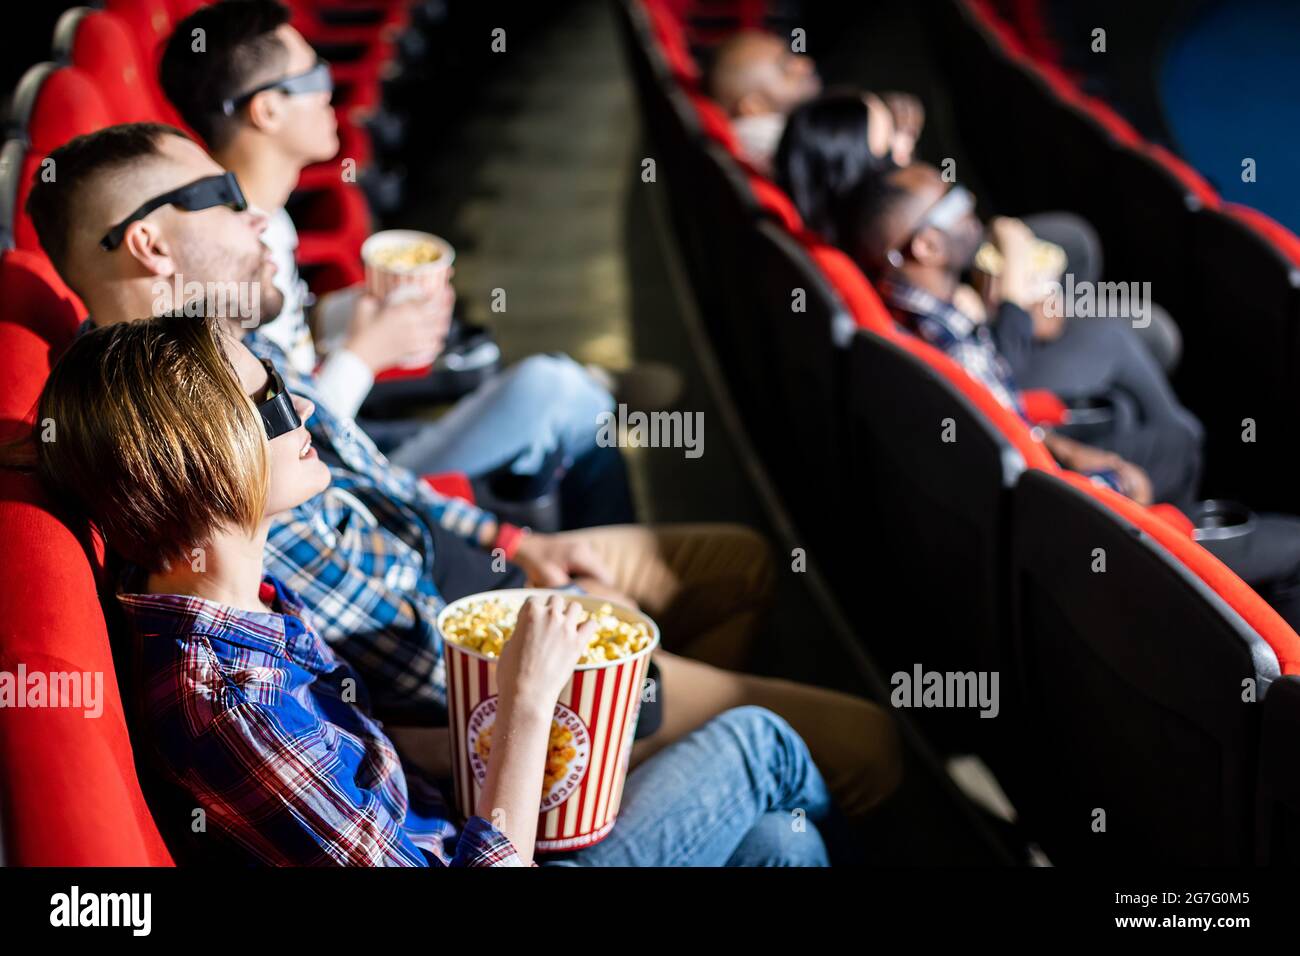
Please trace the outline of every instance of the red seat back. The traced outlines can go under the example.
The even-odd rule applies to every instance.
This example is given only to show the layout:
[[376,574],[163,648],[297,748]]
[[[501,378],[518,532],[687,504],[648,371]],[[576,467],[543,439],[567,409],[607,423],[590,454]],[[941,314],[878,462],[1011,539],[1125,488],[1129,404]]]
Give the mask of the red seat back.
[[661,0],[646,0],[643,4],[660,49],[675,79],[688,89],[697,87],[701,79],[701,72],[690,52],[689,45],[683,26],[677,13]]
[[[79,298],[65,286],[49,261],[42,253],[17,249],[6,251],[0,261],[0,317],[11,321],[20,320],[23,327],[52,347],[57,355],[69,344],[87,313]],[[33,401],[42,385],[51,363],[40,363],[40,379],[35,390],[28,394],[7,386],[0,406],[8,410],[10,400]],[[8,353],[0,353],[0,359],[14,372],[26,372],[27,360],[9,359]]]
[[63,67],[52,73],[43,84],[36,96],[28,123],[27,132],[31,150],[42,156],[76,136],[113,124],[112,112],[98,89],[96,79],[77,67]]
[[799,235],[803,233],[805,226],[801,216],[790,197],[778,186],[764,176],[751,174],[749,178],[749,186],[755,198],[766,213],[780,223],[792,234]]
[[128,25],[120,17],[105,11],[92,11],[78,22],[71,46],[71,62],[93,78],[116,123],[166,121],[158,107],[154,91],[154,83],[141,57],[140,48]]
[[15,244],[19,249],[39,250],[39,244],[25,210],[27,197],[30,192],[34,175],[43,169],[43,162],[48,153],[74,137],[112,124],[112,114],[89,74],[75,67],[63,67],[50,74],[35,95],[26,130],[30,144],[19,180],[14,219]]
[[[0,670],[18,674],[90,674],[101,690],[98,716],[87,716],[85,707],[0,708],[0,787],[6,862],[19,865],[170,865],[171,859],[143,798],[136,774],[107,634],[84,533],[79,536],[50,511],[35,481],[28,475],[0,469],[0,537],[7,543],[0,556]],[[10,323],[0,323],[0,342],[9,337]],[[102,560],[102,549],[93,548],[90,555]]]
[[[67,524],[52,510],[35,480],[29,474],[0,468],[0,629],[0,670],[12,674],[91,674],[89,688],[100,682],[99,716],[86,716],[88,700],[80,707],[0,707],[0,802],[5,861],[20,865],[169,865],[172,860],[147,809],[137,777],[95,577],[103,568],[104,544],[79,523]],[[0,381],[0,441],[28,433],[38,397],[54,358],[70,340],[79,318],[77,304],[42,281],[50,266],[35,254],[10,250],[0,262]]]
[[708,97],[698,93],[690,93],[689,98],[698,118],[702,131],[725,148],[731,154],[738,157],[742,155],[740,144],[727,116],[720,106]]
[[158,83],[158,70],[163,48],[172,31],[174,20],[167,0],[106,0],[104,8],[119,17],[130,32],[136,44],[142,73],[151,92],[154,110],[167,122],[185,129],[179,116],[163,94]]
[[1250,226],[1254,231],[1268,239],[1278,250],[1280,254],[1296,266],[1300,268],[1300,238],[1286,227],[1262,212],[1250,207],[1234,203],[1226,203],[1222,206],[1225,212]]

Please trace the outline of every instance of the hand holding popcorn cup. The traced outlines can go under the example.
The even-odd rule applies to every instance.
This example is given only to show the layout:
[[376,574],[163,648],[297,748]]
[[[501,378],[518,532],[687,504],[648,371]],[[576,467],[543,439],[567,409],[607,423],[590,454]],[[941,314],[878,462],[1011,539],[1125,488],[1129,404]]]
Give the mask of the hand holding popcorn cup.
[[[455,252],[446,241],[432,234],[413,230],[387,230],[373,234],[362,245],[361,254],[365,270],[367,292],[390,307],[408,300],[418,300],[431,303],[431,320],[445,304],[450,290],[450,279]],[[432,364],[439,352],[426,348],[407,356],[399,365],[405,368],[419,368]]]
[[990,225],[991,241],[985,243],[978,249],[973,263],[972,278],[977,289],[991,305],[1006,298],[1027,310],[1051,294],[1065,270],[1067,263],[1065,252],[1060,246],[1037,238],[1022,221],[999,216]]
[[[485,783],[496,740],[495,722],[502,709],[498,687],[516,694],[529,687],[554,690],[554,682],[566,677],[554,708],[543,762],[536,848],[539,852],[572,850],[601,841],[615,825],[651,653],[658,644],[658,628],[646,615],[590,597],[566,595],[579,630],[577,668],[569,666],[573,658],[538,655],[542,648],[519,647],[519,653],[502,654],[518,623],[539,612],[525,607],[528,598],[553,596],[555,592],[533,589],[509,589],[468,596],[448,605],[438,617],[438,627],[445,640],[452,755],[456,800],[463,814],[472,815]],[[553,672],[561,663],[567,674]]]

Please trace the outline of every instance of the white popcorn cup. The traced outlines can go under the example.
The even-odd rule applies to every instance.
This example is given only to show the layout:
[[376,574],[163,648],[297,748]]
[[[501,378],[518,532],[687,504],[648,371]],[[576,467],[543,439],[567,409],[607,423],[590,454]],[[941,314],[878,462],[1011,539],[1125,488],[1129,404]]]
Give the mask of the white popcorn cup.
[[[362,244],[361,255],[365,272],[365,284],[368,292],[387,303],[401,301],[404,296],[437,295],[446,287],[455,257],[454,248],[442,238],[430,233],[413,230],[385,230],[373,234]],[[392,266],[379,261],[384,252],[413,244],[426,242],[434,244],[441,253],[435,261],[407,267]],[[403,368],[421,368],[432,364],[437,358],[437,352],[410,355],[399,365]]]

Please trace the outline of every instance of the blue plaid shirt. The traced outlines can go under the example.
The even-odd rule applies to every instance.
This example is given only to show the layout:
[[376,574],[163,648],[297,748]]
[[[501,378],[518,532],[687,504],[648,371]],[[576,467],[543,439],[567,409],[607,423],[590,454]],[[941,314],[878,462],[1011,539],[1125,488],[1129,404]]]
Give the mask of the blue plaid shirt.
[[446,707],[446,686],[441,640],[434,623],[445,602],[433,581],[434,543],[430,528],[436,524],[477,545],[490,547],[499,529],[496,517],[463,501],[437,494],[415,473],[391,464],[353,421],[335,417],[310,378],[294,370],[279,347],[255,332],[244,339],[255,355],[273,361],[291,391],[313,402],[317,408],[307,425],[319,454],[331,472],[332,484],[324,493],[272,520],[265,558],[267,571],[303,597],[324,639],[358,670],[370,688],[378,709],[423,710]]
[[470,817],[459,832],[442,794],[417,776],[407,776],[389,738],[367,712],[365,685],[316,633],[299,599],[271,576],[264,578],[260,597],[272,610],[258,614],[192,596],[129,593],[139,578],[128,574],[118,599],[131,630],[144,730],[164,774],[204,811],[207,829],[194,841],[225,861],[233,850],[236,859],[271,865],[459,866],[522,865],[512,843],[483,817]]

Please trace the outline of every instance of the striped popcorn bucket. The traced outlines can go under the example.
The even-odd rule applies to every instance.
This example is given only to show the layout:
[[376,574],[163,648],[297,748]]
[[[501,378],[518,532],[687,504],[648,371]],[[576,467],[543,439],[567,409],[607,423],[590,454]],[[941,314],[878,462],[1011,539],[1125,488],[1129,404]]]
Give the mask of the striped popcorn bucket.
[[[454,262],[455,252],[451,245],[441,238],[430,233],[412,230],[385,230],[373,234],[362,244],[361,255],[365,272],[366,290],[383,301],[400,301],[403,296],[416,293],[436,295],[447,285],[451,268]],[[385,261],[387,256],[413,246],[431,242],[440,252],[435,261],[407,266],[395,265]],[[437,357],[436,353],[411,355],[400,364],[401,368],[423,368],[429,366]]]
[[[659,642],[658,626],[644,614],[614,605],[614,616],[630,622],[645,622],[652,636],[648,647],[626,658],[579,667],[560,694],[552,722],[548,771],[540,806],[536,848],[540,852],[560,852],[594,845],[613,829],[621,799],[650,657]],[[455,796],[459,809],[466,816],[472,815],[487,772],[487,760],[498,703],[495,660],[450,641],[444,641]],[[446,606],[438,618],[439,632],[446,618],[468,605],[487,599],[521,605],[528,597],[545,597],[555,592],[538,589],[505,589],[464,597]],[[564,594],[592,612],[609,603],[604,599]]]

